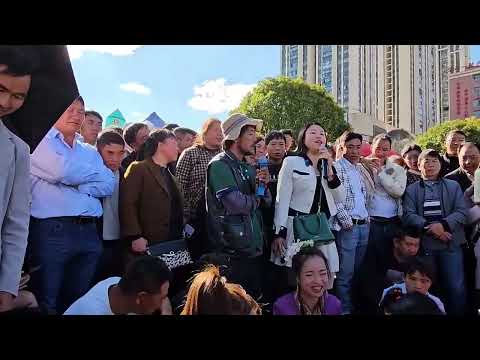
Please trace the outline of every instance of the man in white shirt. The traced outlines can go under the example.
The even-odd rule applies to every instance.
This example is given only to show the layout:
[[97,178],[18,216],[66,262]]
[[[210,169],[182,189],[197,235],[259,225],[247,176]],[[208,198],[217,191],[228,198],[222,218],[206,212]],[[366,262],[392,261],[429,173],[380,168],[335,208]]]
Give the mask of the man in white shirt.
[[337,237],[337,245],[340,261],[340,267],[336,281],[336,287],[337,295],[341,301],[342,305],[342,314],[351,314],[353,307],[351,296],[352,286],[352,281],[354,273],[358,271],[363,260],[366,252],[368,241],[368,232],[369,228],[367,206],[367,192],[365,184],[359,168],[360,153],[360,149],[362,142],[362,135],[351,132],[345,132],[340,138],[340,142],[343,153],[342,158],[336,162],[337,175],[344,186],[346,193],[346,199],[344,203],[337,203],[337,207],[338,211],[334,223],[335,228],[340,228]]
[[167,295],[172,275],[165,263],[157,257],[144,256],[136,259],[129,265],[123,277],[112,277],[102,281],[96,285],[83,296],[72,304],[63,315],[122,315],[133,314],[146,315],[159,312],[163,315],[172,315],[172,310]]

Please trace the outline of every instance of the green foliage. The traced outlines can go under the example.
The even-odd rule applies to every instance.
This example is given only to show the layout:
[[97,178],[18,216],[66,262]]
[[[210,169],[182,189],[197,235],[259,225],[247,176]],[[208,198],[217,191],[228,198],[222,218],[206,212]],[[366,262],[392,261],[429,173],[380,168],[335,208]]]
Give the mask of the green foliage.
[[446,152],[445,145],[445,138],[448,132],[455,129],[462,130],[467,136],[467,140],[470,141],[480,143],[480,119],[472,117],[473,118],[467,118],[463,120],[450,120],[433,127],[423,134],[417,136],[416,141],[423,149],[432,148],[442,152]]
[[264,120],[262,133],[266,133],[272,130],[278,130],[288,128],[293,130],[296,134],[307,122],[318,121],[328,134],[328,141],[334,141],[344,131],[348,129],[349,125],[344,119],[344,110],[338,106],[331,95],[320,85],[307,83],[301,79],[294,79],[282,77],[264,79],[249,93],[243,99],[239,107],[231,111],[231,114],[238,112],[243,113],[250,117]]

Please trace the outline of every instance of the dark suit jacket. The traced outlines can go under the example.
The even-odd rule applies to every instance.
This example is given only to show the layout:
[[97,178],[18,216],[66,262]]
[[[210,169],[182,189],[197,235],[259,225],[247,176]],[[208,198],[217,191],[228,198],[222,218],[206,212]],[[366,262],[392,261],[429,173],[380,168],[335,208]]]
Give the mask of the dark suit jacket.
[[[144,237],[149,243],[149,245],[175,239],[169,239],[169,228],[171,220],[170,208],[172,195],[170,194],[165,176],[159,171],[158,166],[150,159],[139,162],[135,161],[129,167],[126,172],[122,183],[120,187],[120,196],[119,211],[121,231],[122,238],[132,241],[139,237]],[[183,198],[178,205],[183,210]]]
[[451,172],[444,177],[447,179],[453,180],[458,182],[463,192],[465,192],[472,184],[472,182],[461,168],[458,168],[458,169]]

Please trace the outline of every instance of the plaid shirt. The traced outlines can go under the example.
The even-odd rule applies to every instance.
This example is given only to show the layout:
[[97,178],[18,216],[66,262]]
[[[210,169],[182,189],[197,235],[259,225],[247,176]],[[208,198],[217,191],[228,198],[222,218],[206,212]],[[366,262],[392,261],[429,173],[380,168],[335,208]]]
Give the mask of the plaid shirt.
[[[333,222],[335,230],[339,230],[343,227],[353,224],[352,223],[351,213],[355,206],[355,196],[353,192],[353,188],[348,173],[348,168],[354,166],[358,169],[359,176],[363,172],[358,168],[362,165],[355,165],[351,164],[347,159],[342,158],[336,162],[335,165],[337,171],[337,175],[340,180],[344,186],[346,195],[346,199],[344,203],[336,203],[338,211],[336,216]],[[365,184],[362,175],[361,187],[363,196],[365,200],[365,204],[367,204],[367,192]]]
[[176,175],[178,181],[184,198],[184,215],[187,221],[194,216],[200,201],[204,193],[207,169],[209,163],[214,156],[221,152],[221,150],[209,150],[201,145],[196,145],[188,149],[187,149],[181,154],[177,164]]

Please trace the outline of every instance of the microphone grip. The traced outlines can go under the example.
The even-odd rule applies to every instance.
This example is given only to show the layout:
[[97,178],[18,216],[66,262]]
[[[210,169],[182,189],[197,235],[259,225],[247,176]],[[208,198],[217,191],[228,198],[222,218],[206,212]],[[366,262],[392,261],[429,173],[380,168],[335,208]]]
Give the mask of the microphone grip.
[[326,180],[328,177],[328,160],[324,159],[322,159],[322,166],[323,176]]

